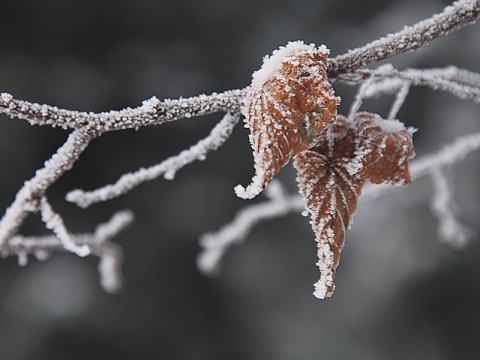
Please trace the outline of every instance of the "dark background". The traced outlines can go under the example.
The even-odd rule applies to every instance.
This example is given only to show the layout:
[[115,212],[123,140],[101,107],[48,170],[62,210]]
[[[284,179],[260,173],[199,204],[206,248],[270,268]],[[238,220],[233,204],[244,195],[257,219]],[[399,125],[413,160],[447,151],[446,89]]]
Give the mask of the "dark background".
[[[424,178],[403,190],[359,206],[352,230],[348,233],[333,298],[321,302],[311,295],[317,277],[315,240],[307,220],[298,214],[266,222],[256,227],[241,247],[236,247],[226,256],[223,273],[215,279],[201,276],[195,266],[199,235],[227,223],[247,202],[234,197],[233,186],[248,183],[254,169],[246,130],[239,125],[231,139],[204,162],[196,163],[180,171],[173,182],[160,179],[144,185],[115,200],[83,210],[62,200],[69,189],[77,188],[92,189],[115,180],[123,173],[160,162],[206,136],[220,114],[149,128],[107,134],[93,142],[75,166],[48,193],[55,209],[62,214],[71,232],[90,231],[118,210],[130,207],[136,214],[136,223],[116,238],[125,250],[126,259],[123,268],[127,283],[121,295],[106,295],[98,285],[95,258],[81,259],[69,254],[56,254],[44,263],[32,259],[26,268],[19,268],[15,257],[0,261],[0,359],[22,360],[31,359],[250,359],[476,359],[480,357],[480,263],[478,243],[456,252],[437,241],[437,221],[430,211],[431,181]],[[100,111],[136,106],[151,96],[175,98],[245,87],[266,54],[292,40],[327,44],[334,56],[440,11],[448,1],[250,0],[105,1],[92,0],[0,0],[0,89],[22,99],[77,110]],[[478,105],[425,89],[413,89],[398,117],[409,125],[420,128],[414,138],[418,156],[434,150],[458,136],[479,131],[480,111]],[[67,138],[64,130],[33,126],[0,116],[0,207],[6,210],[18,190]],[[400,68],[456,65],[480,72],[480,34],[478,25],[464,29],[417,52],[400,56],[392,61]],[[475,155],[455,166],[456,198],[463,222],[477,230],[480,211],[479,162]],[[366,103],[364,109],[386,114],[392,99],[387,96]],[[354,89],[335,84],[336,93],[344,100],[339,112],[347,112]],[[31,216],[21,231],[25,234],[46,234],[39,219]],[[288,167],[279,174],[289,189],[295,190],[294,172]]]

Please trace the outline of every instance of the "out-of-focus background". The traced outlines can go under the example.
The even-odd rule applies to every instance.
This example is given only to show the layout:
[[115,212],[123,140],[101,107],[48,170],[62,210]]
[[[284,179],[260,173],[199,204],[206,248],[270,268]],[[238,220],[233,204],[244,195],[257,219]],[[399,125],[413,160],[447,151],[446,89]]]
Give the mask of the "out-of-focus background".
[[[430,179],[422,179],[407,188],[359,206],[352,229],[348,234],[337,276],[337,289],[332,298],[321,302],[312,296],[313,284],[318,278],[315,241],[307,219],[297,214],[259,224],[241,247],[236,247],[226,256],[223,272],[216,278],[205,278],[195,268],[198,235],[226,224],[247,202],[234,197],[233,186],[247,184],[254,171],[246,130],[239,125],[231,139],[217,153],[180,171],[173,182],[160,179],[144,185],[115,200],[83,210],[63,201],[66,192],[74,188],[92,189],[115,180],[123,173],[161,161],[205,137],[222,115],[218,114],[150,128],[106,134],[92,143],[76,165],[48,193],[56,210],[63,215],[70,230],[78,232],[90,231],[119,209],[130,208],[136,213],[136,223],[116,238],[125,251],[126,288],[118,295],[105,294],[97,283],[97,258],[81,259],[69,254],[56,254],[44,263],[32,259],[26,268],[19,267],[15,258],[0,260],[0,359],[18,360],[37,359],[196,359],[265,360],[320,359],[478,359],[480,355],[480,251],[476,242],[463,251],[453,251],[438,241],[436,220],[429,210],[432,189]],[[245,87],[265,55],[292,40],[327,44],[335,56],[442,10],[448,1],[306,0],[168,0],[110,1],[100,0],[0,1],[0,89],[18,98],[77,110],[100,111],[136,106],[151,96],[175,98]],[[420,128],[414,138],[418,157],[439,148],[458,136],[480,130],[480,106],[425,89],[413,89],[398,117],[409,125]],[[4,212],[18,190],[66,139],[66,131],[32,125],[0,116],[0,207]],[[480,72],[480,25],[463,29],[416,52],[399,56],[392,61],[400,68],[456,65]],[[480,204],[479,156],[473,156],[455,166],[455,197],[464,223],[479,231]],[[364,108],[385,115],[393,98],[385,97],[366,103]],[[344,100],[339,112],[347,112],[355,89],[336,84],[334,89]],[[31,216],[21,231],[25,234],[46,234],[39,219]],[[279,175],[291,192],[296,190],[294,171],[288,167]]]

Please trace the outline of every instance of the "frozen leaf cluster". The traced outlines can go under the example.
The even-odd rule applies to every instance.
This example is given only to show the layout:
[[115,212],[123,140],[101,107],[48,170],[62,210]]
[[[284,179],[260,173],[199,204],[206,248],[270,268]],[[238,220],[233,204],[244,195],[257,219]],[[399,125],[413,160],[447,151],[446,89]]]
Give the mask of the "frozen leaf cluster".
[[322,133],[317,143],[312,149],[304,151],[295,158],[294,164],[298,172],[297,179],[301,195],[305,198],[318,245],[318,264],[321,274],[320,280],[316,283],[314,295],[318,298],[330,297],[334,290],[334,279],[346,233],[351,223],[351,219],[357,207],[357,201],[367,180],[375,184],[388,183],[399,185],[411,182],[408,159],[412,158],[414,154],[412,140],[413,128],[406,128],[401,122],[390,120],[383,120],[379,115],[367,113],[359,113],[350,121],[342,116],[337,117],[337,123]]

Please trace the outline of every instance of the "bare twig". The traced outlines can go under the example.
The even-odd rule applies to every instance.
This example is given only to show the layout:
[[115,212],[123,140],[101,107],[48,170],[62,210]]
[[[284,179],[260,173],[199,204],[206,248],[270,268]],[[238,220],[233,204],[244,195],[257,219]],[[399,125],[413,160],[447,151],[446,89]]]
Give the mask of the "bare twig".
[[361,99],[378,97],[380,95],[392,93],[398,93],[401,87],[407,82],[412,86],[425,86],[437,91],[442,91],[463,100],[471,100],[480,104],[480,74],[452,66],[444,68],[424,69],[408,69],[400,71],[388,64],[373,70],[360,70],[355,74],[362,74],[361,79],[350,77],[347,81],[351,84],[358,81],[363,85],[367,80],[372,80],[363,93]]
[[470,228],[461,223],[458,219],[458,206],[455,204],[453,196],[453,182],[450,175],[452,175],[448,168],[432,172],[431,177],[434,192],[431,203],[431,208],[432,212],[438,219],[438,231],[440,239],[454,248],[460,249],[465,247],[472,239],[475,235],[474,231]]
[[64,249],[72,252],[81,257],[87,256],[90,252],[89,246],[85,245],[77,245],[72,239],[67,229],[61,216],[53,210],[46,197],[42,197],[40,203],[39,207],[42,219],[48,229],[52,230],[56,236],[62,244]]
[[18,192],[14,201],[0,221],[0,252],[5,247],[9,238],[17,233],[29,213],[36,212],[39,210],[40,202],[44,196],[49,187],[53,184],[66,172],[71,169],[76,160],[87,147],[90,141],[97,134],[82,130],[76,130],[70,134],[67,140],[48,161],[45,162],[45,166],[37,171],[33,178],[25,182],[23,186]]
[[209,152],[215,151],[229,138],[234,127],[239,122],[239,113],[235,114],[227,113],[221,121],[216,125],[207,138],[203,139],[193,146],[177,155],[169,158],[159,164],[146,168],[142,168],[135,172],[122,175],[114,184],[110,184],[98,189],[89,192],[79,189],[69,192],[66,197],[67,201],[73,202],[82,208],[86,208],[95,203],[109,200],[124,194],[143,183],[157,178],[163,174],[165,178],[172,179],[178,170],[196,160],[203,160]]
[[[127,210],[116,212],[108,222],[98,225],[93,233],[75,234],[70,235],[71,241],[78,246],[86,246],[90,249],[90,254],[100,258],[99,268],[100,282],[103,288],[108,292],[114,293],[118,291],[122,284],[122,277],[120,267],[123,260],[123,253],[120,246],[109,241],[121,231],[125,229],[133,220],[133,213]],[[61,251],[65,251],[64,243],[55,235],[35,236],[26,237],[19,235],[15,235],[9,240],[8,245],[2,249],[0,253],[2,257],[13,256],[18,256],[20,265],[26,265],[29,254],[33,254],[40,260],[45,260],[51,252]]]
[[218,272],[221,260],[224,255],[232,245],[241,243],[252,229],[257,223],[283,216],[293,212],[301,212],[305,206],[304,200],[297,195],[288,195],[278,180],[273,180],[266,189],[265,195],[268,200],[259,204],[251,205],[240,211],[232,222],[224,226],[216,232],[203,234],[200,239],[199,243],[203,250],[197,259],[197,263],[199,270],[206,274],[212,275]]

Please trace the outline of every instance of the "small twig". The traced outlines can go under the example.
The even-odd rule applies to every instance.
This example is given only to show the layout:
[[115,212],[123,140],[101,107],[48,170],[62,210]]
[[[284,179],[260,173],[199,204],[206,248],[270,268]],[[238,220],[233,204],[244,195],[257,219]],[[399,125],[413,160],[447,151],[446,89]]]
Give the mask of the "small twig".
[[357,112],[358,112],[361,107],[363,103],[363,101],[366,97],[367,92],[369,88],[373,82],[373,78],[369,78],[362,82],[361,84],[350,107],[350,108],[348,116],[349,122],[353,117]]
[[388,115],[387,119],[391,120],[395,119],[407,96],[411,86],[411,82],[409,81],[404,81],[404,82],[400,87],[395,97],[395,100],[392,105]]
[[368,69],[363,69],[351,74],[341,76],[339,80],[351,85],[361,84],[361,87],[357,93],[355,101],[352,105],[359,109],[358,98],[361,94],[361,99],[374,98],[382,95],[393,94],[397,94],[407,81],[412,86],[425,86],[430,88],[435,91],[440,91],[445,92],[462,100],[471,100],[480,104],[480,74],[453,66],[449,66],[444,68],[422,69],[408,69],[401,71],[397,70],[391,64],[387,64],[372,70]]
[[66,197],[66,200],[74,203],[82,208],[86,208],[92,204],[112,199],[126,193],[139,185],[143,183],[157,178],[163,174],[165,178],[172,179],[177,171],[187,165],[197,160],[203,160],[209,152],[217,150],[230,136],[234,127],[238,122],[240,117],[238,113],[236,114],[227,113],[224,117],[212,130],[208,137],[199,141],[199,142],[183,152],[149,168],[142,168],[135,172],[122,175],[114,184],[110,184],[98,189],[91,191],[86,191],[78,189],[69,192]]
[[[90,250],[90,254],[100,258],[99,268],[100,282],[103,288],[108,292],[112,293],[116,292],[121,288],[122,282],[122,278],[120,267],[123,260],[123,253],[119,245],[109,241],[133,221],[133,215],[131,211],[126,210],[115,213],[108,222],[98,225],[93,233],[79,234],[71,234],[71,241],[78,246],[87,246]],[[65,251],[64,243],[55,235],[35,236],[26,237],[19,235],[15,235],[9,240],[8,245],[1,250],[1,256],[5,257],[14,255],[18,256],[20,265],[26,265],[28,260],[28,254],[34,254],[40,260],[45,260],[51,252],[58,251]]]
[[39,210],[40,200],[45,194],[49,187],[59,179],[62,175],[73,167],[73,165],[87,147],[89,143],[96,135],[83,130],[76,130],[70,134],[67,140],[45,164],[43,168],[36,171],[34,177],[24,183],[23,187],[18,192],[14,201],[0,221],[0,251],[2,251],[10,237],[17,233],[27,216],[32,212],[36,212]]
[[268,186],[265,192],[268,200],[259,204],[251,205],[241,210],[235,217],[233,221],[227,224],[215,232],[203,234],[198,242],[204,251],[198,255],[197,264],[201,272],[211,275],[218,272],[221,260],[226,252],[232,245],[241,243],[251,230],[256,224],[263,221],[280,217],[292,212],[299,212],[303,210],[305,206],[304,200],[297,195],[288,195],[278,180],[274,180]]

